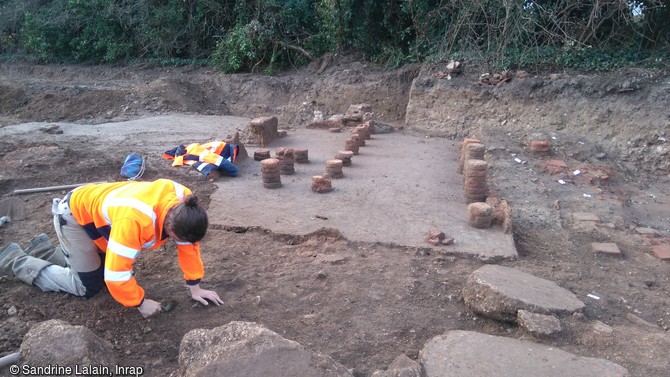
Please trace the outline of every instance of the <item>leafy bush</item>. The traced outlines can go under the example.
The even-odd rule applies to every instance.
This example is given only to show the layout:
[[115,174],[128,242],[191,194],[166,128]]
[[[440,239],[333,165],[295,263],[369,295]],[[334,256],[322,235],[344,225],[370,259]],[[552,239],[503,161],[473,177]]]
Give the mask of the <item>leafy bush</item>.
[[147,60],[164,64],[186,64],[208,62],[226,72],[262,71],[268,73],[302,64],[327,52],[360,52],[367,59],[393,67],[412,62],[441,61],[457,57],[490,69],[556,67],[567,67],[591,70],[613,69],[632,64],[666,64],[670,38],[670,0],[603,0],[595,1],[565,0],[558,1],[540,0],[509,1],[479,0],[226,0],[0,0],[0,53],[18,53],[22,49],[41,61],[109,62]]
[[310,60],[312,56],[302,45],[309,45],[315,47],[311,37],[316,31],[309,1],[301,0],[286,1],[280,6],[273,1],[264,1],[264,12],[259,12],[256,17],[250,17],[246,9],[236,5],[237,12],[241,12],[240,20],[251,20],[243,24],[239,23],[225,33],[224,37],[218,42],[212,56],[212,63],[226,73],[232,73],[241,71],[254,72],[261,69],[266,73],[270,74],[277,70],[292,66],[298,66]]
[[116,17],[117,9],[113,0],[56,0],[32,13],[25,14],[22,32],[25,42],[24,47],[30,52],[34,53],[39,60],[46,61],[63,61],[72,60],[84,62],[104,63],[116,61],[132,54],[133,46]]

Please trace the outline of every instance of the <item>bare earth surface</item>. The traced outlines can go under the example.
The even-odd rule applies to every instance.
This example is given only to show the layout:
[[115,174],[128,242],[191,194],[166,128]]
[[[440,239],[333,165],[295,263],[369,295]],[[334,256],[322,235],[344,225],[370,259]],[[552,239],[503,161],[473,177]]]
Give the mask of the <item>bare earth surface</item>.
[[[399,353],[414,357],[428,340],[449,330],[468,330],[516,338],[533,339],[514,323],[499,322],[476,314],[462,302],[462,289],[469,274],[486,263],[500,263],[552,281],[576,294],[586,305],[583,313],[560,319],[564,329],[554,337],[532,340],[582,356],[606,358],[628,369],[631,376],[670,376],[670,264],[653,252],[670,246],[670,74],[633,71],[595,77],[570,73],[534,75],[495,87],[480,85],[475,71],[446,80],[432,76],[440,67],[410,67],[390,72],[360,63],[344,61],[310,67],[280,76],[226,75],[203,69],[0,65],[0,200],[19,199],[25,208],[25,219],[0,226],[0,248],[14,241],[24,246],[37,234],[46,233],[56,240],[50,217],[50,199],[64,195],[66,190],[13,195],[14,190],[99,181],[118,181],[123,158],[133,150],[147,157],[148,165],[142,181],[168,177],[191,187],[208,208],[212,224],[202,246],[206,272],[203,286],[219,291],[226,305],[204,308],[187,297],[172,244],[156,252],[144,252],[135,264],[136,277],[151,298],[177,300],[176,310],[143,320],[136,309],[122,307],[104,291],[89,300],[41,291],[8,277],[0,278],[0,356],[17,351],[30,326],[48,319],[62,319],[74,325],[84,325],[113,344],[120,364],[144,367],[147,376],[168,376],[176,370],[179,341],[192,328],[213,328],[237,320],[258,322],[286,338],[329,356],[364,377],[387,367]],[[189,168],[173,168],[160,154],[180,144],[218,140],[239,129],[244,136],[250,118],[275,115],[288,136],[274,141],[268,149],[284,146],[308,148],[310,163],[295,165],[296,174],[282,177],[282,189],[262,189],[259,164],[251,158],[239,160],[240,176],[210,179]],[[511,205],[514,231],[508,236],[497,226],[483,231],[468,227],[461,175],[456,172],[459,141],[474,136],[486,144],[491,192]],[[359,103],[370,103],[375,118],[397,128],[393,133],[373,135],[328,194],[312,193],[311,176],[323,173],[325,160],[333,158],[349,134],[304,128],[319,110],[326,118]],[[455,239],[454,245],[433,247],[423,239],[434,228]],[[592,253],[591,242],[616,242],[622,256]],[[529,153],[530,141],[543,138],[552,142],[550,157]],[[551,158],[565,162],[566,170],[552,174],[543,167]],[[595,214],[600,222],[575,221],[575,213]],[[261,147],[249,143],[245,148],[250,155]]]

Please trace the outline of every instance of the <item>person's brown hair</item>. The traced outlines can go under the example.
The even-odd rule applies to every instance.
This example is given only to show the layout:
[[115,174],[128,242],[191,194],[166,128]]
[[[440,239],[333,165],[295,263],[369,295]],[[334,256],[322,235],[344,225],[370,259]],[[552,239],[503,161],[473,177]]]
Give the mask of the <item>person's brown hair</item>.
[[184,201],[174,206],[169,212],[166,220],[175,236],[182,240],[194,243],[204,238],[208,227],[208,217],[206,211],[198,205],[198,198],[192,194],[185,197]]

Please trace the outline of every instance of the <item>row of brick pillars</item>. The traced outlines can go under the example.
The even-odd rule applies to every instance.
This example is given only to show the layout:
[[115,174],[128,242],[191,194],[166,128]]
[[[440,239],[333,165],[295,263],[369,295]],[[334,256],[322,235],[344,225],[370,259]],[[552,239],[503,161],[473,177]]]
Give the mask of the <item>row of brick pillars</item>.
[[484,145],[477,139],[466,138],[459,145],[459,163],[458,172],[464,174],[463,183],[465,200],[468,205],[467,210],[467,224],[473,227],[481,229],[490,227],[496,223],[502,225],[504,233],[511,233],[511,210],[506,201],[498,199],[495,195],[491,196],[487,181],[488,169],[488,164],[485,159],[486,149]]
[[332,179],[343,178],[343,166],[350,166],[352,157],[359,154],[359,148],[366,145],[365,140],[371,140],[371,131],[368,123],[364,123],[356,126],[351,137],[345,141],[345,145],[344,150],[336,153],[335,159],[327,160],[325,172],[323,175],[312,176],[312,191],[319,193],[323,193],[332,191]]
[[486,201],[488,192],[487,177],[488,164],[485,160],[486,147],[477,139],[465,138],[459,145],[459,157],[458,172],[464,174],[463,183],[465,200],[468,205],[467,212],[468,224],[475,228],[488,228],[492,225],[493,209]]
[[[274,150],[276,157],[272,157],[269,149],[260,149],[254,153],[254,159],[261,162],[261,174],[263,183],[263,187],[272,189],[282,187],[281,175],[290,175],[295,174],[295,163],[309,163],[308,150],[304,148],[291,148],[281,147]],[[325,174],[312,177],[312,189],[314,192],[321,193],[332,191],[332,183],[331,179],[344,178],[343,166],[351,166],[353,156],[358,154],[360,146],[365,146],[365,140],[371,139],[371,133],[369,123],[357,125],[351,138],[346,141],[344,150],[337,152],[334,159],[330,159],[325,162]]]

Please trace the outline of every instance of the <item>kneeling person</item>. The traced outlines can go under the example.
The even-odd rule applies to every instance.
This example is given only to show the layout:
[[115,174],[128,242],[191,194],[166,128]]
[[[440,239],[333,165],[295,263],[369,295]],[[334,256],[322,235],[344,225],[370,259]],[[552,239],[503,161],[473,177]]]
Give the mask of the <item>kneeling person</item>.
[[193,299],[207,305],[209,300],[218,306],[223,303],[217,292],[200,288],[200,282],[204,274],[199,242],[205,236],[208,225],[207,212],[197,204],[197,199],[187,187],[166,178],[151,182],[120,182],[84,185],[70,192],[62,200],[54,199],[52,210],[54,217],[54,225],[61,247],[53,248],[46,235],[37,236],[24,251],[15,243],[0,251],[0,275],[12,274],[26,283],[36,285],[44,291],[63,291],[77,296],[92,297],[106,285],[114,299],[125,306],[136,307],[145,318],[160,312],[160,303],[145,297],[144,290],[137,284],[131,267],[141,251],[158,249],[170,237],[176,242],[179,264]]

